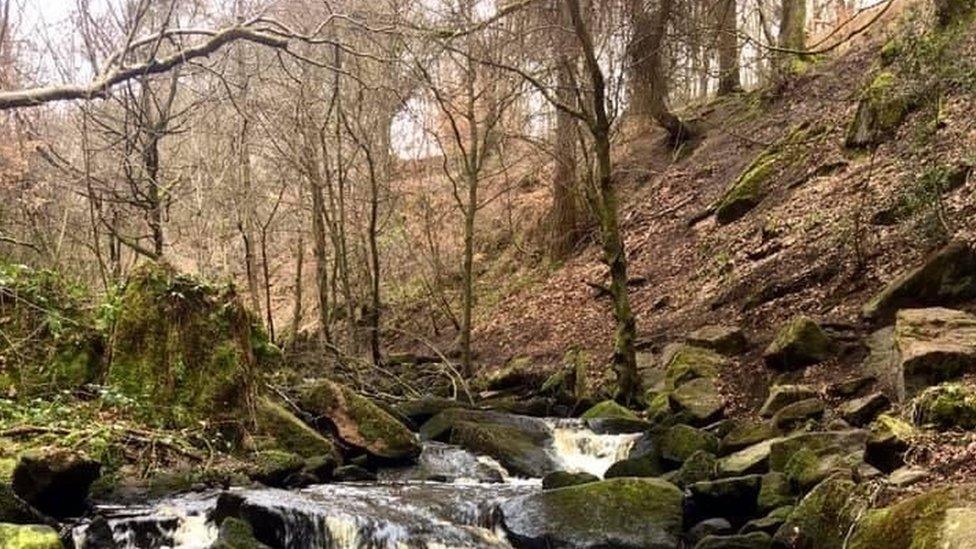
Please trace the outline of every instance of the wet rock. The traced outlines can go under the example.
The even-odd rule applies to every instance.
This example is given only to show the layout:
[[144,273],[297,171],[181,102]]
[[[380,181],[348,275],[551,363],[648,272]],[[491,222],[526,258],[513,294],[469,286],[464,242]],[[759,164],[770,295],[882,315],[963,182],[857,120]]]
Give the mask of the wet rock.
[[599,477],[588,473],[582,472],[576,473],[564,471],[558,471],[547,474],[542,480],[542,486],[544,490],[549,490],[585,484],[600,481]]
[[78,549],[117,549],[118,545],[114,538],[111,526],[108,521],[102,516],[97,516],[85,527],[84,541]]
[[865,305],[861,313],[867,318],[879,321],[890,321],[898,310],[913,307],[920,307],[936,305],[947,305],[976,297],[976,253],[964,242],[954,241],[924,260],[923,264],[895,279]]
[[813,387],[806,385],[782,384],[784,385],[775,385],[770,388],[770,393],[760,411],[760,415],[764,417],[771,417],[778,411],[785,406],[792,403],[817,396],[817,392]]
[[646,421],[638,419],[614,418],[598,418],[585,420],[586,426],[596,434],[621,434],[645,432],[652,428],[652,424]]
[[59,519],[78,516],[84,513],[88,506],[87,498],[91,484],[100,477],[101,464],[77,452],[61,449],[39,450],[22,455],[14,469],[11,481],[12,490],[24,501],[42,513]]
[[892,472],[888,477],[887,482],[892,486],[900,488],[904,488],[918,483],[925,479],[929,476],[929,471],[921,467],[909,466],[904,466]]
[[641,457],[627,458],[619,461],[610,466],[604,474],[605,479],[624,477],[656,477],[661,475],[664,471],[661,466],[659,461],[655,455],[646,455]]
[[725,454],[739,451],[753,445],[778,436],[782,433],[773,424],[768,422],[746,420],[737,423],[722,439],[720,445],[720,453]]
[[52,527],[44,525],[19,525],[4,523],[0,523],[0,547],[7,549],[62,549],[62,544],[57,532]]
[[797,370],[823,361],[829,358],[833,351],[833,342],[814,320],[804,316],[798,316],[790,321],[788,325],[780,330],[773,341],[766,349],[763,354],[764,360],[768,366],[777,370]]
[[280,404],[267,397],[258,397],[255,409],[256,418],[259,434],[273,439],[277,449],[307,457],[328,455],[339,456],[337,451],[331,440],[327,439],[300,419],[293,413]]
[[966,372],[976,368],[976,317],[965,312],[941,308],[907,309],[898,312],[893,336],[893,344],[897,354],[897,362],[895,366],[895,383],[899,384],[897,376],[901,374],[900,386],[896,387],[899,398],[913,395],[928,386],[957,378]]
[[768,512],[781,507],[794,505],[796,498],[786,474],[778,472],[771,472],[763,475],[761,481],[760,489],[757,499],[757,505],[760,512]]
[[364,482],[377,480],[376,474],[358,465],[345,465],[335,469],[333,476],[336,481],[343,482]]
[[224,520],[220,525],[217,538],[210,549],[271,549],[256,539],[251,525],[240,519],[231,517]]
[[675,464],[681,464],[692,455],[699,451],[703,451],[715,454],[718,448],[718,439],[709,432],[686,425],[680,424],[669,428],[660,436],[660,454],[663,459]]
[[757,508],[757,497],[760,489],[761,475],[747,475],[739,477],[733,477],[695,483],[688,486],[688,490],[691,495],[693,515],[700,518],[713,517],[720,517],[728,519],[732,524],[741,524],[756,514]]
[[344,443],[367,452],[371,455],[384,460],[402,461],[415,459],[421,453],[421,447],[415,435],[394,417],[368,399],[341,385],[327,380],[323,380],[306,386],[300,392],[298,403],[299,407],[315,416],[317,426],[335,432]]
[[500,505],[502,525],[512,543],[517,547],[551,547],[584,548],[613,547],[623,549],[676,549],[682,525],[682,492],[672,484],[658,479],[620,478],[511,498]]
[[303,471],[315,478],[319,482],[328,482],[333,478],[333,474],[336,468],[340,465],[340,461],[333,455],[321,455],[311,457],[306,459],[303,466]]
[[976,537],[976,487],[972,483],[960,486],[943,487],[909,498],[889,507],[868,511],[854,532],[847,547],[851,549],[870,549],[881,547],[888,549],[906,549],[928,547],[936,547],[948,549],[967,549],[973,547],[973,541]]
[[784,431],[788,431],[798,426],[811,419],[820,419],[823,415],[825,411],[825,404],[820,398],[809,398],[786,405],[778,411],[774,415],[771,421],[776,428]]
[[890,415],[882,414],[870,425],[870,435],[866,445],[865,458],[867,462],[883,471],[892,471],[904,464],[904,454],[908,449],[915,434],[915,429],[911,424]]
[[718,462],[718,471],[720,476],[737,476],[741,475],[766,472],[769,468],[769,459],[772,445],[783,438],[774,438],[753,445],[723,458]]
[[[852,525],[867,506],[868,498],[863,496],[849,476],[835,475],[819,484],[803,498],[774,536],[774,547],[802,549],[823,549],[844,547],[845,540]],[[875,547],[888,547],[882,544]]]
[[249,458],[248,477],[269,487],[286,487],[286,481],[293,475],[301,471],[305,464],[305,460],[300,456],[294,453],[277,450],[267,450],[254,453]]
[[639,421],[639,419],[635,413],[612,400],[605,400],[593,406],[581,415],[582,419],[590,420],[597,419],[618,419]]
[[512,425],[485,424],[464,421],[453,424],[448,442],[460,446],[473,452],[490,456],[496,459],[512,474],[531,477],[540,477],[553,470],[555,466],[552,458],[546,450],[549,438],[547,433],[536,435]]
[[703,425],[720,417],[725,405],[724,399],[711,379],[705,378],[696,378],[681,385],[670,394],[669,398],[673,408],[688,415],[693,423]]
[[674,389],[689,381],[700,378],[714,379],[718,376],[719,372],[727,366],[728,360],[714,351],[704,348],[686,344],[671,344],[666,347],[662,354],[662,360],[665,372],[665,384],[667,389]]
[[745,534],[741,534],[722,536],[707,536],[695,545],[693,549],[767,549],[771,547],[772,540],[768,533],[758,531]]
[[742,330],[736,326],[708,325],[687,335],[686,340],[690,345],[708,349],[727,356],[732,356],[740,354],[746,351],[748,347],[748,342]]
[[915,398],[912,405],[916,425],[933,427],[943,431],[957,428],[966,430],[976,428],[976,388],[966,385],[955,383],[948,383],[928,388]]
[[860,426],[866,425],[872,421],[881,413],[890,407],[890,400],[882,392],[874,393],[843,403],[837,410],[840,416],[851,425]]
[[725,535],[733,533],[733,529],[729,521],[723,518],[711,518],[700,521],[696,524],[688,531],[687,536],[688,541],[693,544],[710,535]]
[[847,431],[830,431],[801,433],[778,439],[770,446],[769,459],[769,466],[772,471],[784,471],[786,465],[796,452],[805,449],[817,454],[829,449],[834,453],[845,455],[864,450],[869,434],[867,430],[849,430]]

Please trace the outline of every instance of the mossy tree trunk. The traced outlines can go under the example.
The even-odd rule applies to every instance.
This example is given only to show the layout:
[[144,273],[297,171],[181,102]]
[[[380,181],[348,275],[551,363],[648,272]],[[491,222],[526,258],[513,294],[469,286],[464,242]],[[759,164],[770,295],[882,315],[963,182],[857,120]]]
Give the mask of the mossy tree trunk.
[[719,72],[718,95],[725,95],[741,91],[739,52],[737,32],[737,7],[736,0],[721,0],[718,5],[717,22],[718,31],[717,44],[719,63]]
[[798,57],[803,58],[801,52],[805,51],[806,45],[806,0],[783,0],[781,10],[781,20],[778,40],[781,50],[778,62],[779,70],[784,73],[792,72],[793,63]]

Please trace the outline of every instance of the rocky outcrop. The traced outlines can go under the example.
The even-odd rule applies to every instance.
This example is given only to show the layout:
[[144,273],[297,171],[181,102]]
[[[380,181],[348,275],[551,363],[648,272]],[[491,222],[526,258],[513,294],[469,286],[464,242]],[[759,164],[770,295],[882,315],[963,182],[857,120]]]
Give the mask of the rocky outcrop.
[[313,416],[316,427],[333,432],[345,444],[362,450],[378,459],[395,461],[412,460],[420,454],[421,448],[416,436],[397,419],[365,397],[340,384],[327,380],[322,380],[301,388],[298,400],[298,406]]
[[622,549],[674,549],[678,547],[683,518],[682,508],[683,494],[676,486],[659,479],[620,478],[537,493],[505,500],[500,507],[503,527],[514,545],[521,548],[553,547],[574,548],[587,548],[614,547]]
[[874,147],[891,138],[915,104],[914,100],[902,90],[894,73],[884,71],[877,74],[864,91],[854,118],[848,129],[845,143],[847,147],[854,148]]
[[908,309],[897,312],[893,343],[897,352],[896,377],[899,372],[902,378],[901,386],[896,388],[901,397],[913,395],[927,386],[956,378],[976,367],[976,317],[962,311],[940,308]]
[[966,242],[954,241],[924,260],[921,265],[898,277],[891,282],[862,308],[862,313],[866,318],[881,322],[890,321],[899,309],[953,304],[960,301],[976,298],[976,254]]
[[778,332],[774,340],[763,353],[763,357],[767,365],[778,370],[795,370],[824,361],[830,357],[833,351],[833,343],[829,337],[814,320],[804,316],[797,316]]

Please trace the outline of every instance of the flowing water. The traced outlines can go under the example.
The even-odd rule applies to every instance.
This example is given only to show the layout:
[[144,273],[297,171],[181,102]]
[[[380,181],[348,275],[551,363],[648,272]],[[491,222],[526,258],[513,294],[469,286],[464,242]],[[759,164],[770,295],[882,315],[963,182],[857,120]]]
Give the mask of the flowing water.
[[[512,478],[493,458],[475,455],[461,448],[436,442],[427,442],[416,466],[379,471],[377,482],[323,484],[297,490],[284,490],[267,488],[231,490],[243,517],[256,527],[258,537],[287,549],[330,548],[387,548],[510,547],[499,524],[497,508],[504,499],[541,490],[541,479]],[[217,505],[219,493],[177,496],[139,507],[100,507],[118,547],[143,549],[160,548],[207,549],[217,537],[217,530],[207,516]],[[550,432],[548,452],[554,469],[601,475],[615,462],[626,457],[638,434],[595,434],[582,421],[547,419],[544,423]],[[76,546],[82,549],[97,547],[85,524],[75,529]]]

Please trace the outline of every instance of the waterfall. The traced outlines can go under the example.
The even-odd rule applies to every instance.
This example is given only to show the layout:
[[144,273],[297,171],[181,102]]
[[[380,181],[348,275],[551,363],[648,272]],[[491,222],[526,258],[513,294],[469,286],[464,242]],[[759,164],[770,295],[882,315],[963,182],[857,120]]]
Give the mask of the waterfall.
[[[514,479],[496,460],[452,445],[427,441],[418,462],[413,466],[380,470],[377,482],[323,484],[296,490],[263,488],[230,490],[229,495],[239,500],[240,516],[254,526],[256,536],[270,545],[286,549],[333,548],[511,548],[498,524],[498,506],[506,499],[540,490],[540,479]],[[217,505],[218,493],[174,497],[142,506],[101,508],[118,548],[149,549],[161,548],[206,549],[216,540],[217,529],[206,517]],[[549,435],[546,451],[554,470],[590,473],[601,477],[614,462],[626,458],[639,434],[597,434],[581,420],[516,418],[520,421],[540,422]],[[78,549],[98,548],[83,524],[74,531]]]

